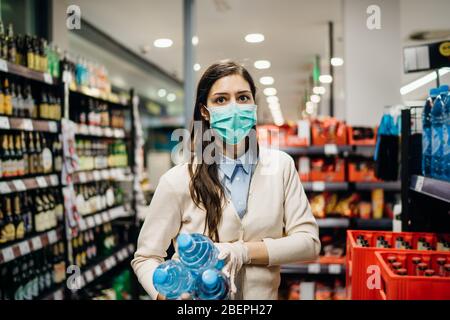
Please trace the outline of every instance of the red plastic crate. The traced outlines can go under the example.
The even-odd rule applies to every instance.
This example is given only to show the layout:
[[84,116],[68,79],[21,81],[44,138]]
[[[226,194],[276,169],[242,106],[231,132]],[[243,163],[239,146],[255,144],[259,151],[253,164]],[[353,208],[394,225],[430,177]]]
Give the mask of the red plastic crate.
[[378,127],[372,128],[364,128],[367,129],[372,129],[373,131],[373,136],[372,138],[362,139],[356,139],[355,136],[358,130],[362,128],[358,127],[353,127],[349,126],[347,127],[348,133],[348,140],[350,145],[375,145],[376,143],[376,139]]
[[[367,268],[372,265],[377,265],[377,260],[374,252],[388,252],[395,251],[395,240],[400,236],[410,243],[413,249],[417,248],[419,238],[423,237],[426,241],[430,243],[433,248],[436,248],[437,239],[437,235],[433,233],[403,232],[393,232],[356,230],[347,230],[346,257],[346,285],[347,295],[349,299],[364,300],[373,300],[379,298],[379,294],[376,289],[369,289],[367,285],[367,281],[371,274]],[[379,248],[375,246],[378,236],[384,236],[386,240],[393,248]],[[370,247],[365,247],[357,246],[356,240],[359,235],[364,235],[368,240]],[[448,241],[450,235],[438,235]],[[406,252],[413,250],[404,250]]]
[[[445,271],[440,273],[441,268],[437,262],[437,258],[444,258],[446,264],[450,263],[450,253],[438,252],[409,251],[401,250],[403,251],[383,252],[376,252],[375,255],[381,271],[381,289],[377,291],[379,299],[384,300],[450,300],[450,276]],[[415,257],[420,257],[422,261],[426,263],[430,269],[433,269],[438,274],[442,276],[429,276],[414,275],[416,267],[412,260]],[[398,261],[402,263],[404,268],[408,270],[407,275],[397,275],[390,266],[387,257],[391,255],[395,256]]]

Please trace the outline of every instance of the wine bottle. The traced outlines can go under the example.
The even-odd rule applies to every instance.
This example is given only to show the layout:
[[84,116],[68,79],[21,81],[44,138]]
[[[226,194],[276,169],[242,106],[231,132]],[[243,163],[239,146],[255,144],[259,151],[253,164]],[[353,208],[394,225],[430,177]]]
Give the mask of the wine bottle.
[[13,220],[14,218],[15,232],[16,232],[15,237],[16,240],[20,240],[24,238],[25,236],[25,227],[22,214],[20,197],[18,193],[17,192],[14,196],[14,215]]
[[4,91],[3,89],[4,95],[4,114],[12,116],[13,114],[13,110],[11,97],[11,93],[9,85],[9,80],[6,78],[5,77],[4,84]]
[[22,131],[20,135],[20,139],[21,151],[22,159],[23,173],[24,175],[28,175],[30,174],[29,165],[29,157],[25,139],[25,133]]

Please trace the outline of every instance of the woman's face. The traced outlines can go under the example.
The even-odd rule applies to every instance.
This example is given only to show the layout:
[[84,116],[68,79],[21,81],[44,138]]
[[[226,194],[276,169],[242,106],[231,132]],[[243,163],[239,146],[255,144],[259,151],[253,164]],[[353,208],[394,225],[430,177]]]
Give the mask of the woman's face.
[[[216,107],[225,106],[231,103],[244,104],[253,104],[255,103],[252,95],[249,83],[239,74],[235,74],[218,79],[213,85],[210,90],[207,99],[207,107]],[[209,121],[209,114],[204,105],[201,109],[201,112],[204,118]]]

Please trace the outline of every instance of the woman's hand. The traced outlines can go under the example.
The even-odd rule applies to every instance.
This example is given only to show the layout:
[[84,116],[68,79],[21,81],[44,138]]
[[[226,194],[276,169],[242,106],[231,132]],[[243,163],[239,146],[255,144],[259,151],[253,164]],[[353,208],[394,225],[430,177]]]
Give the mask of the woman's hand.
[[235,278],[237,274],[244,264],[248,264],[250,262],[247,245],[242,241],[238,241],[231,243],[215,243],[215,245],[219,251],[218,259],[226,261],[225,265],[222,270],[224,274],[230,278],[231,290],[232,297],[236,294],[237,290],[235,283]]

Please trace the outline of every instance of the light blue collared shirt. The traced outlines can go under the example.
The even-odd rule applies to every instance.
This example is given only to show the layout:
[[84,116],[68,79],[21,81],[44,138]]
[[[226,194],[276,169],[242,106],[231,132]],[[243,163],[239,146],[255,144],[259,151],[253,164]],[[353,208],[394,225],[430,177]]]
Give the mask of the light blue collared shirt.
[[219,176],[227,194],[230,198],[240,218],[243,218],[247,210],[247,203],[251,179],[256,165],[255,158],[249,154],[245,154],[237,159],[232,159],[222,155],[221,160],[218,165],[219,171]]

